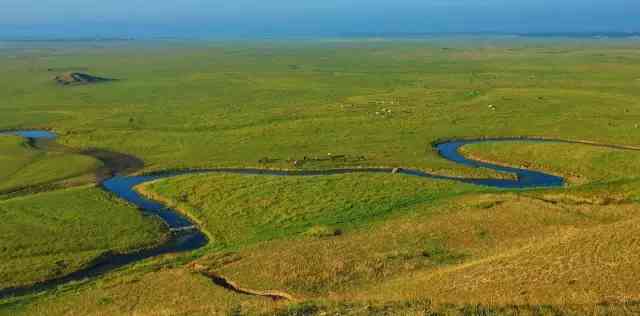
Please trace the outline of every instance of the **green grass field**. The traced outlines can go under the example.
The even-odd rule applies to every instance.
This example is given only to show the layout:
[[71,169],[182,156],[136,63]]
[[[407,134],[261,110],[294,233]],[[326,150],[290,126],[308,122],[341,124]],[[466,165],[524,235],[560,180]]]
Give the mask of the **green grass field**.
[[0,242],[0,288],[24,285],[68,274],[86,265],[99,256],[109,251],[124,252],[155,245],[162,239],[166,229],[160,221],[151,217],[144,217],[134,208],[119,201],[96,188],[82,187],[0,201],[0,210],[3,220],[0,224],[2,235]]
[[146,185],[144,191],[153,192],[158,200],[165,198],[177,208],[194,217],[212,237],[211,247],[223,250],[235,250],[242,246],[289,236],[301,236],[321,227],[342,231],[385,220],[399,213],[414,213],[416,205],[437,205],[439,200],[445,200],[472,190],[471,185],[463,186],[448,182],[425,181],[421,179],[399,176],[391,177],[387,175],[358,175],[287,178],[283,177],[263,176],[210,175],[181,177]]
[[570,184],[575,185],[590,183],[604,183],[624,179],[636,179],[640,173],[639,165],[640,159],[640,150],[611,149],[579,144],[506,142],[508,143],[490,143],[472,144],[463,148],[463,152],[469,156],[510,165],[521,166],[550,172],[560,175],[568,180]]
[[103,164],[99,161],[87,156],[62,152],[55,152],[33,148],[24,138],[13,136],[0,136],[0,192],[12,192],[52,183],[76,180],[81,181],[85,178],[91,178],[92,174]]
[[[336,315],[438,314],[445,315],[634,315],[640,300],[637,230],[640,224],[638,151],[556,143],[511,142],[468,145],[462,151],[478,159],[542,170],[568,178],[565,188],[538,190],[504,190],[392,174],[297,177],[250,176],[215,174],[177,177],[144,185],[140,191],[191,216],[211,239],[209,246],[191,253],[162,256],[119,269],[100,278],[74,283],[37,295],[0,300],[0,315],[116,315]],[[0,129],[42,128],[57,131],[61,145],[79,150],[95,148],[138,156],[146,163],[140,173],[178,168],[251,167],[278,169],[318,169],[373,166],[415,168],[443,175],[505,177],[490,170],[466,168],[440,158],[431,143],[452,138],[536,136],[635,146],[640,138],[640,41],[635,40],[460,38],[422,40],[259,42],[180,42],[6,43],[0,47]],[[71,272],[107,250],[121,251],[152,245],[165,235],[161,224],[92,186],[67,187],[92,181],[102,162],[55,147],[34,148],[19,138],[1,136],[0,145],[0,211],[5,220],[0,231],[0,286],[23,284]],[[57,69],[74,69],[121,81],[64,88],[53,83]],[[248,289],[285,291],[296,300],[274,302],[267,298],[235,293],[213,283],[210,276],[219,274]],[[46,193],[14,195],[8,191],[43,186]]]

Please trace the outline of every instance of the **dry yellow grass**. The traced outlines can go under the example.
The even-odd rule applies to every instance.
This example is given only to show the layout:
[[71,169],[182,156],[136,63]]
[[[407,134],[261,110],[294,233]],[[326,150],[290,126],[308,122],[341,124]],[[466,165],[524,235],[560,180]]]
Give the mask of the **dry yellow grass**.
[[[640,205],[630,200],[625,188],[635,184],[619,185],[619,199],[607,200],[609,189],[595,190],[573,189],[502,193],[473,193],[460,196],[435,205],[426,202],[401,216],[346,231],[335,236],[306,234],[294,239],[266,241],[231,252],[211,252],[187,265],[171,264],[171,257],[152,261],[146,267],[118,273],[92,284],[36,301],[20,311],[26,315],[37,315],[45,311],[52,315],[225,315],[231,313],[269,315],[287,306],[304,309],[306,302],[321,302],[318,308],[359,315],[378,309],[418,315],[432,300],[434,308],[448,310],[441,304],[482,304],[500,306],[515,304],[535,305],[515,308],[535,316],[536,304],[556,304],[561,311],[571,305],[582,304],[580,311],[598,310],[597,303],[622,303],[640,299],[639,273],[640,241],[635,232],[640,228]],[[297,299],[291,302],[274,302],[267,298],[238,294],[218,286],[193,268],[194,264],[229,279],[241,287],[256,290],[278,290],[292,295]]]
[[637,277],[640,272],[640,240],[633,232],[640,228],[640,220],[634,219],[623,222],[586,229],[572,228],[550,236],[545,240],[499,255],[435,271],[423,272],[392,280],[382,286],[364,292],[368,300],[374,297],[381,299],[406,299],[414,297],[431,297],[441,302],[461,303],[508,304],[593,304],[601,302],[619,303],[640,300],[640,284]]
[[[434,200],[411,203],[384,219],[347,227],[338,231],[328,226],[310,226],[310,233],[300,232],[286,238],[268,238],[222,250],[214,245],[189,264],[162,264],[174,260],[168,257],[150,262],[151,271],[127,272],[101,280],[97,285],[80,286],[76,292],[59,293],[51,298],[39,300],[21,310],[24,314],[83,315],[131,314],[136,315],[166,315],[271,314],[283,308],[306,309],[331,310],[338,314],[366,315],[368,310],[389,310],[393,313],[419,314],[426,308],[447,309],[446,304],[465,306],[480,304],[495,306],[524,305],[515,309],[535,313],[537,307],[552,304],[563,310],[569,306],[581,306],[576,315],[599,309],[598,303],[614,303],[617,311],[626,311],[624,303],[640,300],[640,264],[640,239],[634,236],[640,226],[640,205],[637,200],[638,182],[630,179],[562,189],[513,192],[489,191],[483,192],[465,191],[446,183],[384,175],[368,177],[304,179],[313,185],[308,189],[295,178],[272,178],[258,186],[243,186],[245,178],[233,176],[211,176],[209,186],[202,186],[208,178],[204,176],[176,179],[177,186],[151,193],[168,203],[218,221],[227,228],[236,217],[210,216],[221,211],[217,196],[202,188],[215,187],[221,197],[228,196],[227,190],[242,197],[240,205],[257,205],[254,200],[273,199],[274,203],[256,213],[255,208],[247,208],[247,214],[266,216],[281,204],[284,212],[294,212],[288,201],[307,201],[298,208],[307,214],[316,207],[325,219],[337,210],[323,207],[324,188],[342,184],[341,194],[347,194],[347,188],[363,186],[371,193],[382,182],[385,192],[401,192],[387,196],[381,201],[389,202],[394,199],[432,192],[459,190],[459,194],[439,196]],[[215,284],[207,275],[222,276],[242,288],[257,292],[268,290],[291,294],[295,299],[289,302],[274,302],[267,298],[235,293]],[[367,210],[381,202],[371,204],[370,195],[352,195],[348,203],[365,203]],[[251,193],[257,188],[271,193],[261,196]],[[232,204],[226,202],[224,212],[230,212]],[[341,196],[335,193],[329,196],[332,202]],[[203,229],[212,225],[202,220]],[[331,202],[333,209],[343,204]],[[248,238],[240,234],[228,238]],[[191,189],[191,182],[202,191]]]
[[[637,217],[640,206],[634,203],[605,205],[549,203],[544,197],[560,195],[552,190],[538,193],[487,194],[466,196],[441,207],[437,214],[426,216],[417,214],[336,237],[263,243],[231,255],[204,257],[199,262],[245,286],[258,289],[275,288],[308,299],[403,301],[419,299],[432,299],[438,303],[525,304],[596,304],[604,301],[621,302],[640,298],[637,275],[640,271],[637,252],[640,246],[633,232],[640,222]],[[450,253],[464,255],[457,259],[440,265],[422,254],[422,250],[429,241],[440,241]],[[570,192],[561,195],[573,196]]]
[[99,286],[93,285],[79,292],[70,291],[61,298],[40,300],[28,306],[22,313],[28,315],[76,315],[81,316],[132,315],[140,316],[163,315],[225,315],[230,311],[250,308],[254,310],[272,310],[282,304],[265,299],[236,294],[214,285],[209,279],[183,268],[175,269],[168,268],[150,272],[129,274],[120,278],[109,278],[100,282]]

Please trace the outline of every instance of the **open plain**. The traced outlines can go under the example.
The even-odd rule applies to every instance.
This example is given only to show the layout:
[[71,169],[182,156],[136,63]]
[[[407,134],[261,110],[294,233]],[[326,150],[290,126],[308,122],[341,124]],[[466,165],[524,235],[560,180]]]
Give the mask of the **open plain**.
[[[47,130],[58,136],[52,140],[0,135],[0,315],[467,315],[632,315],[640,313],[640,110],[640,41],[633,39],[560,39],[462,36],[416,40],[345,40],[234,42],[182,41],[1,42],[0,49],[0,131]],[[487,141],[464,145],[459,152],[475,161],[538,171],[565,180],[559,185],[507,188],[470,183],[464,179],[518,180],[514,174],[482,166],[475,168],[443,158],[436,145],[450,139],[514,138],[508,141]],[[192,225],[206,237],[207,243],[184,251],[165,252],[67,282],[12,294],[10,288],[26,288],[64,277],[120,255],[158,247]],[[137,193],[177,212],[191,223],[174,226],[163,217],[139,211],[140,204],[118,198],[103,182],[113,177],[159,176],[134,187]],[[80,72],[117,80],[63,85],[56,82],[57,76]],[[289,176],[232,172],[189,172],[207,170],[247,170],[288,171]],[[301,175],[295,173],[369,169],[386,171]],[[412,176],[406,170],[425,172],[436,178]]]

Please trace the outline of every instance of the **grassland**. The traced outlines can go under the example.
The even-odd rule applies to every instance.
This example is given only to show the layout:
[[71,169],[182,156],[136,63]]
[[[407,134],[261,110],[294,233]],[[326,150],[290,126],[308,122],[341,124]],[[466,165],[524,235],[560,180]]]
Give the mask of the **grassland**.
[[[515,193],[479,192],[459,184],[393,176],[351,176],[324,179],[278,178],[255,179],[251,177],[213,176],[178,179],[150,186],[152,190],[179,203],[175,206],[195,216],[215,238],[212,246],[226,246],[225,253],[203,258],[200,263],[246,286],[262,289],[273,287],[287,290],[306,298],[353,297],[385,299],[405,300],[408,292],[417,295],[414,299],[430,298],[444,302],[564,304],[569,303],[589,304],[615,298],[620,300],[637,299],[635,254],[640,245],[631,233],[636,228],[639,205],[632,201],[638,194],[618,184],[602,187]],[[341,234],[307,234],[317,225],[339,230]],[[466,288],[477,285],[478,293],[464,297],[454,283]],[[488,269],[476,275],[458,271],[478,266]],[[443,275],[451,274],[463,280],[456,282],[442,281]],[[547,277],[558,287],[553,290],[543,287]],[[565,296],[559,295],[567,284],[576,287]],[[519,270],[514,272],[496,266],[496,261]],[[258,243],[254,246],[236,247],[252,239]],[[387,292],[385,286],[396,283],[400,286]],[[581,273],[590,275],[589,281],[579,277]],[[430,295],[424,285],[437,291]],[[273,233],[290,236],[276,239]],[[591,297],[577,297],[583,291]],[[257,233],[244,227],[262,229]],[[449,288],[453,296],[444,295]],[[627,188],[636,186],[627,182]],[[515,286],[519,291],[506,286]]]
[[108,252],[124,252],[155,245],[163,238],[165,228],[159,220],[149,217],[144,217],[134,208],[119,201],[96,188],[88,187],[81,187],[0,201],[0,213],[3,219],[0,225],[1,230],[0,247],[0,287],[4,288],[29,284],[69,274],[88,264],[98,257]]
[[12,192],[58,182],[89,181],[94,173],[102,166],[102,162],[87,156],[36,148],[26,140],[20,137],[0,135],[0,192]]
[[[8,307],[11,313],[37,314],[45,309],[53,313],[82,315],[120,313],[205,315],[213,313],[270,314],[279,309],[284,314],[304,311],[362,315],[373,313],[419,313],[424,310],[445,312],[455,315],[475,310],[557,315],[590,313],[631,315],[638,310],[631,302],[638,299],[636,255],[640,247],[633,233],[637,229],[639,205],[631,200],[637,196],[637,182],[621,181],[605,186],[584,186],[578,188],[519,192],[481,191],[467,185],[391,175],[360,176],[348,175],[325,178],[277,178],[246,176],[208,175],[174,179],[149,185],[145,190],[153,190],[199,220],[204,230],[213,236],[212,243],[194,258],[188,255],[159,259],[110,274],[96,283],[73,285],[44,298],[18,301]],[[247,288],[283,290],[297,298],[293,304],[233,293],[215,285],[207,276],[211,272],[223,276]],[[619,193],[620,200],[609,200],[611,191]],[[340,202],[348,196],[348,204]]]
[[[474,157],[506,164],[527,166],[566,176],[570,183],[565,189],[510,191],[388,174],[282,178],[215,174],[180,177],[148,184],[142,191],[191,215],[212,239],[207,247],[192,253],[160,257],[109,273],[95,281],[70,284],[40,295],[0,301],[0,314],[104,315],[113,314],[168,315],[247,314],[313,315],[328,314],[517,314],[532,315],[631,314],[638,313],[638,231],[638,152],[569,144],[511,142],[467,146],[464,150]],[[640,135],[640,59],[637,41],[564,41],[476,39],[413,41],[346,41],[242,43],[179,42],[70,44],[50,43],[11,44],[0,47],[1,86],[0,129],[47,128],[58,132],[62,144],[77,149],[97,148],[139,156],[145,163],[143,172],[189,167],[243,167],[316,169],[359,166],[410,167],[447,175],[496,176],[493,171],[464,168],[440,158],[430,144],[439,139],[462,137],[538,136],[637,146]],[[149,243],[160,234],[152,222],[91,187],[6,200],[11,216],[19,219],[42,206],[78,204],[87,219],[54,230],[45,249],[70,249],[74,255],[80,250],[128,249]],[[21,165],[49,152],[35,152],[16,138],[2,139],[7,173],[26,184],[60,180],[51,178],[36,181],[41,172],[23,173]],[[76,67],[95,75],[124,80],[97,85],[61,87],[53,83],[54,69]],[[211,282],[211,274],[223,276],[249,289],[286,291],[297,299],[292,302],[280,302],[231,292]],[[81,174],[98,167],[92,163],[69,163],[68,153],[52,166],[80,166]],[[43,229],[56,225],[39,214],[29,219]],[[84,242],[65,235],[68,231],[93,238]],[[50,276],[49,268],[31,274],[30,279]],[[19,238],[6,240],[6,250],[20,245]],[[7,223],[13,232],[25,231],[22,225]],[[101,216],[108,205],[117,215]],[[313,157],[300,167],[290,162]]]
[[427,186],[421,178],[381,175],[297,177],[293,178],[267,176],[208,175],[181,177],[153,183],[144,187],[144,192],[153,192],[152,196],[164,197],[169,200],[169,204],[192,216],[214,238],[210,246],[223,250],[236,250],[241,246],[288,236],[321,234],[326,231],[339,231],[367,224],[372,221],[382,221],[398,212],[412,212],[415,205],[437,205],[436,201],[461,194],[472,189],[468,186],[460,186],[447,182],[430,182]]
[[[610,182],[616,180],[637,178],[640,173],[640,150],[615,149],[579,144],[553,143],[530,143],[516,142],[479,143],[466,146],[461,150],[468,156],[506,164],[548,171],[562,176],[572,184],[577,185],[581,184]],[[625,166],[620,168],[615,166]]]
[[[354,162],[359,165],[415,167],[443,173],[458,174],[468,172],[454,164],[442,160],[429,147],[429,142],[440,138],[461,137],[531,135],[584,139],[632,144],[640,133],[636,126],[640,113],[637,104],[638,87],[636,46],[634,42],[587,43],[509,42],[393,42],[360,42],[235,44],[231,43],[183,43],[115,45],[97,48],[33,47],[30,53],[3,60],[1,65],[5,73],[0,82],[7,92],[3,95],[2,127],[49,127],[59,132],[63,143],[76,147],[98,147],[133,154],[146,161],[148,170],[178,167],[263,166],[258,161],[265,157],[281,159],[334,155],[365,156],[366,160]],[[125,79],[113,84],[62,88],[52,83],[52,73],[47,68],[86,67],[91,74]],[[292,167],[285,163],[275,163],[267,167]],[[392,111],[389,115],[380,115],[383,109]]]

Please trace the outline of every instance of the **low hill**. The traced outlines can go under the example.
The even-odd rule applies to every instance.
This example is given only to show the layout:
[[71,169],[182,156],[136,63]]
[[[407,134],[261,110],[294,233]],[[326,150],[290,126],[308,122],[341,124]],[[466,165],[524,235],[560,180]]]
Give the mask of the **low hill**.
[[83,73],[69,72],[70,73],[65,73],[55,77],[55,81],[59,84],[64,85],[73,85],[92,84],[106,82],[114,81],[114,79],[99,77]]

